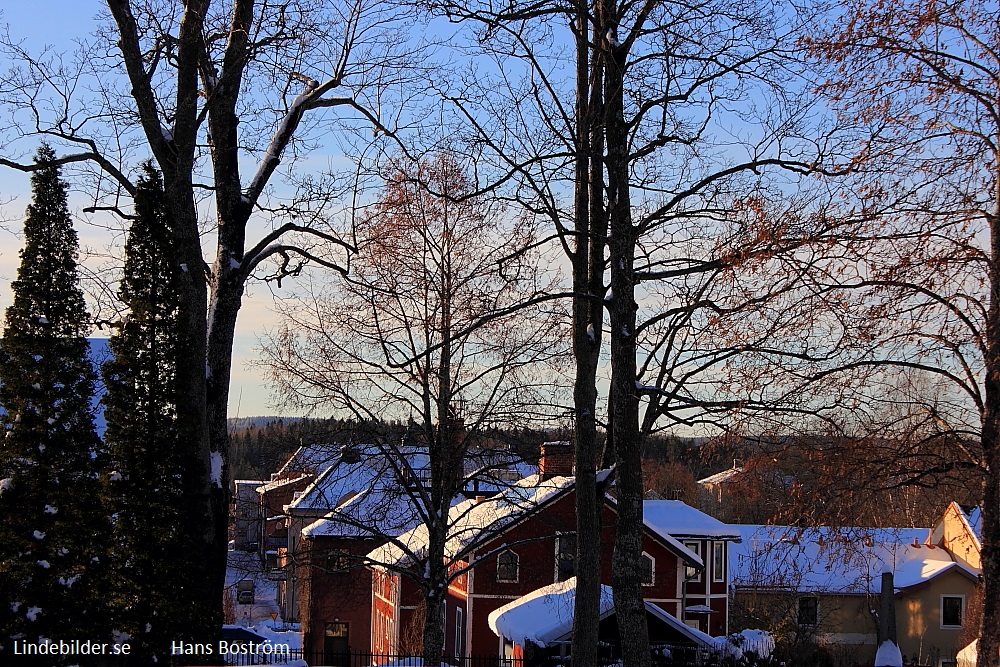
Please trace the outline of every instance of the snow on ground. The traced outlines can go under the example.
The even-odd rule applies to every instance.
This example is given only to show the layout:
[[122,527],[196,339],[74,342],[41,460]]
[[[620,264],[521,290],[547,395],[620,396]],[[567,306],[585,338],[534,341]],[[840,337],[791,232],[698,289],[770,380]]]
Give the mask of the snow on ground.
[[900,650],[897,645],[890,640],[887,640],[880,645],[876,654],[874,663],[875,667],[902,667],[903,663]]
[[276,600],[277,582],[271,581],[265,576],[264,567],[257,554],[240,551],[233,551],[228,553],[226,585],[232,588],[234,601],[236,597],[235,587],[238,581],[250,578],[254,583],[254,604],[235,604],[235,624],[249,627],[266,621],[269,627],[275,625],[279,629],[283,627],[282,620],[279,615],[276,624],[270,615],[280,613]]

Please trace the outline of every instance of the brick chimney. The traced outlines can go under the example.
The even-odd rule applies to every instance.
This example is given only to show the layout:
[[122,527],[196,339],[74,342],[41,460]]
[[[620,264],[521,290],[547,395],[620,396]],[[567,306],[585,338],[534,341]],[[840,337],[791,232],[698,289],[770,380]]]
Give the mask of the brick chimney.
[[544,442],[540,448],[539,473],[543,480],[559,476],[572,476],[574,472],[574,466],[575,460],[573,447],[569,441]]

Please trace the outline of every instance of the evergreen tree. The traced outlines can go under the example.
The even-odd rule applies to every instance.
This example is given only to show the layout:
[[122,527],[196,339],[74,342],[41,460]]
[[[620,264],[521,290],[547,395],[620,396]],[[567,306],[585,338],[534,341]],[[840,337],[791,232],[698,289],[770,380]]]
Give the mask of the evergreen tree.
[[189,456],[178,436],[176,401],[178,389],[176,370],[182,335],[178,322],[177,268],[171,246],[171,231],[159,173],[147,162],[135,195],[135,214],[126,243],[125,269],[119,296],[130,312],[109,344],[114,358],[102,367],[106,385],[106,438],[114,470],[112,488],[116,509],[115,533],[116,627],[130,634],[133,664],[167,664],[172,640],[188,639],[194,620],[183,592],[191,579],[185,557],[193,537],[186,531],[199,523],[184,515],[184,493],[181,482],[185,456]]
[[[66,188],[51,149],[43,144],[36,156],[37,169],[31,177],[32,197],[24,224],[24,244],[16,280],[12,283],[14,302],[7,310],[0,347],[0,420],[4,433],[0,455],[0,639],[0,664],[12,664],[13,640],[106,639],[103,600],[109,525],[99,476],[101,445],[95,432],[92,400],[96,375],[88,356],[88,317],[77,271],[78,241],[68,209]],[[59,659],[47,656],[43,664],[59,664]]]

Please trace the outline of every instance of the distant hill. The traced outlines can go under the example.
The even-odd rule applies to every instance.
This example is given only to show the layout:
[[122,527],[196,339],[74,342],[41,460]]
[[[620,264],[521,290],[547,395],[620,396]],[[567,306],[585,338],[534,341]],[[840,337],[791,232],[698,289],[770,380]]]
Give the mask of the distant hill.
[[298,417],[268,416],[251,416],[249,417],[240,417],[227,419],[227,425],[230,430],[237,430],[255,427],[260,427],[275,422],[282,421],[287,424],[301,421],[304,418]]

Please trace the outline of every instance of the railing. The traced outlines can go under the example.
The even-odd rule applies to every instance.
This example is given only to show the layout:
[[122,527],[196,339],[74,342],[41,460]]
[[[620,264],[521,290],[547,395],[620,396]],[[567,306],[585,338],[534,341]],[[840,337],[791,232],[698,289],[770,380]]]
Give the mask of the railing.
[[[299,649],[294,649],[287,652],[269,654],[233,653],[225,656],[227,665],[239,667],[255,665],[301,665],[303,660],[309,667],[368,667],[372,666],[399,667],[422,667],[423,663],[419,656],[395,654],[382,654],[362,652],[338,652],[306,651]],[[523,662],[520,658],[502,658],[496,655],[482,656],[440,657],[440,664],[456,667],[524,667]]]

